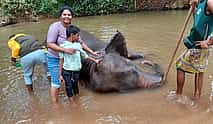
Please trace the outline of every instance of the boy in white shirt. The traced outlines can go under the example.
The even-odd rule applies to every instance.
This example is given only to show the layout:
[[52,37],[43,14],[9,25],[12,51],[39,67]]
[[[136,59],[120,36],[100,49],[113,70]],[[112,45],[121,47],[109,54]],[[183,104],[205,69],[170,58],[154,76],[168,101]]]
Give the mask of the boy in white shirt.
[[82,66],[81,63],[81,59],[89,59],[93,61],[98,64],[99,62],[99,60],[97,60],[88,56],[84,50],[83,51],[81,43],[79,40],[80,33],[80,29],[77,27],[73,25],[71,25],[66,29],[67,41],[63,41],[65,42],[61,44],[60,47],[65,48],[71,48],[75,50],[76,51],[72,54],[63,53],[59,53],[60,58],[59,71],[59,77],[62,83],[65,83],[66,92],[69,99],[73,106],[77,106],[76,96],[79,94],[78,82],[79,78],[80,70]]

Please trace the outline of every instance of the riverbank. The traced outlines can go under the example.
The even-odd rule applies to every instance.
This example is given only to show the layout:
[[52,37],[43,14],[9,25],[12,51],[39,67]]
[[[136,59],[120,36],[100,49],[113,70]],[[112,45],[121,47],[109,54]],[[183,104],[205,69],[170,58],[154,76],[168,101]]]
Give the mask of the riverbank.
[[136,0],[135,7],[135,9],[139,11],[148,10],[170,10],[185,9],[189,8],[189,0]]

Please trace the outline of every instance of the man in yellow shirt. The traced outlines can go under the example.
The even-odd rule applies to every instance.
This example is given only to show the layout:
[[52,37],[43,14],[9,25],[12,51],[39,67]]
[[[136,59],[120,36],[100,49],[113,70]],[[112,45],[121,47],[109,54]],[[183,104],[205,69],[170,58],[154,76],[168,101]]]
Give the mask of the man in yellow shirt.
[[11,36],[10,35],[8,42],[8,47],[10,48],[11,52],[12,55],[11,60],[14,64],[16,63],[18,58],[20,58],[20,62],[22,66],[24,72],[24,76],[25,84],[30,94],[33,92],[33,88],[32,83],[33,83],[32,79],[34,68],[36,64],[41,64],[45,70],[45,72],[47,72],[46,57],[46,53],[44,47],[41,42],[40,42],[32,36],[24,34],[15,34]]

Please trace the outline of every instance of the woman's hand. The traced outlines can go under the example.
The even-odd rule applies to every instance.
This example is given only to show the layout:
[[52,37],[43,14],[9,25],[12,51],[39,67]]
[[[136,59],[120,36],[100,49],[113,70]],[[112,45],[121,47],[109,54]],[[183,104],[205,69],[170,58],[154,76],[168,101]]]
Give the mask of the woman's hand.
[[61,83],[65,83],[65,81],[62,75],[61,74],[59,78]]

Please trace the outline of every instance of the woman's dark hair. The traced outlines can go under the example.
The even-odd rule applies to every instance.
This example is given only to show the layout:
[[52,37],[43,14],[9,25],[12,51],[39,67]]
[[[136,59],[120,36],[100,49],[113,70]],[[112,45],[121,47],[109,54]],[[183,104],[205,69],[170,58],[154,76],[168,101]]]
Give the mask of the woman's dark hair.
[[80,32],[80,30],[77,26],[71,25],[69,26],[68,26],[66,30],[66,34],[67,38],[71,36],[71,34],[75,34],[74,35]]
[[68,6],[63,6],[59,9],[58,14],[59,18],[62,14],[64,10],[69,10],[72,16],[73,16],[73,12],[71,8]]

